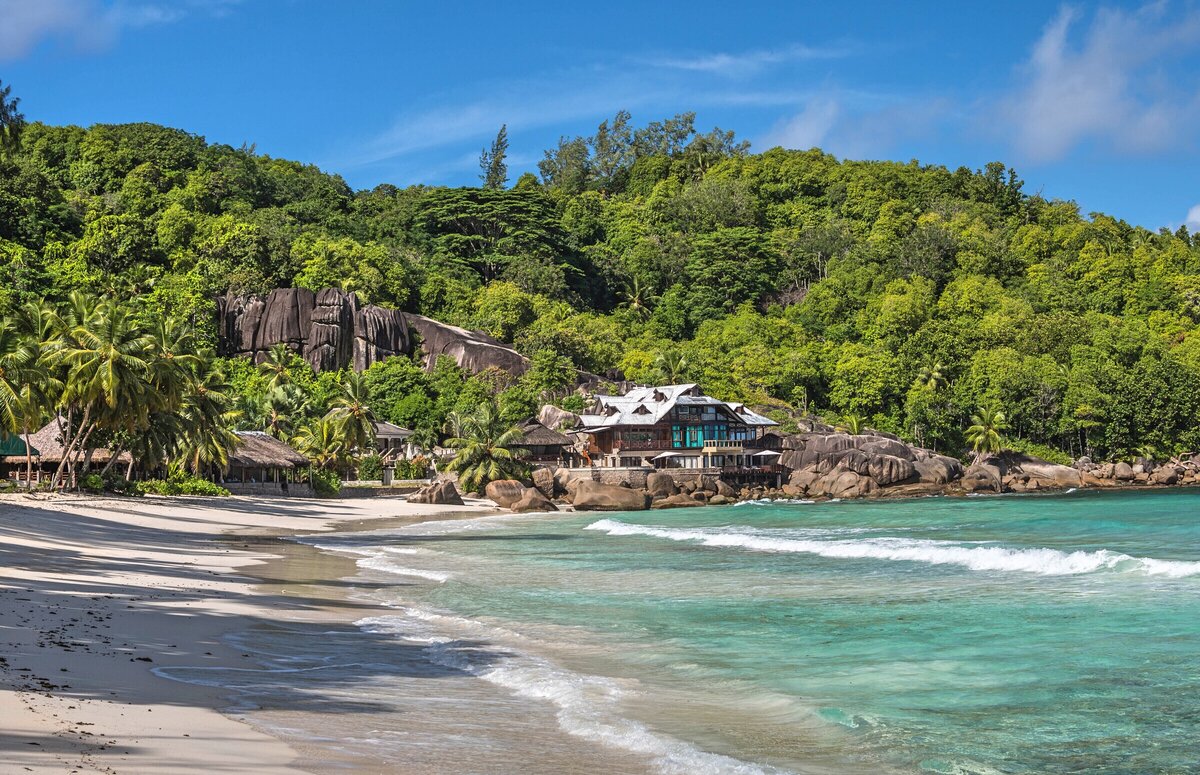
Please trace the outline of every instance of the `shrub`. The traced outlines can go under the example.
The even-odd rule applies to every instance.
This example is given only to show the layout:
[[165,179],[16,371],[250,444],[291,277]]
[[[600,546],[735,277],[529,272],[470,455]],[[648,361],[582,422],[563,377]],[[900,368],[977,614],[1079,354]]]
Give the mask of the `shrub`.
[[135,491],[139,494],[151,494],[171,496],[180,495],[191,495],[224,497],[231,495],[227,489],[209,481],[197,477],[172,473],[167,480],[147,480],[137,483]]
[[1039,458],[1048,462],[1063,465],[1071,465],[1073,461],[1070,456],[1063,452],[1054,448],[1019,438],[1004,438],[1004,447],[1014,451],[1024,453]]
[[336,472],[324,469],[312,469],[310,480],[315,494],[325,497],[334,497],[340,492],[341,486],[341,482],[339,477]]
[[396,462],[395,471],[395,478],[402,480],[424,479],[428,476],[429,468],[427,459],[421,456],[410,459],[401,459]]
[[365,457],[360,461],[358,471],[358,478],[361,480],[380,480],[382,477],[382,459],[378,454],[373,454]]
[[82,489],[90,493],[97,494],[103,492],[104,488],[104,481],[100,474],[92,473],[85,476],[81,485]]

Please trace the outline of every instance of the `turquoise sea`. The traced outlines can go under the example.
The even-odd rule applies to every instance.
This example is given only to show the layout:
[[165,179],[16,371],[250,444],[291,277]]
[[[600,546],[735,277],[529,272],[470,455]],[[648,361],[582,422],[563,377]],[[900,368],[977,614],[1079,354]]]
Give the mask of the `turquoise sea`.
[[[559,729],[580,740],[643,756],[652,772],[1186,773],[1200,770],[1200,493],[1163,491],[820,503],[772,503],[632,513],[507,516],[311,538],[312,543],[358,557],[364,597],[392,609],[358,622],[365,633],[417,640],[430,660],[471,672],[517,698],[550,706]],[[487,645],[493,658],[473,664],[471,655],[449,646],[467,641]]]

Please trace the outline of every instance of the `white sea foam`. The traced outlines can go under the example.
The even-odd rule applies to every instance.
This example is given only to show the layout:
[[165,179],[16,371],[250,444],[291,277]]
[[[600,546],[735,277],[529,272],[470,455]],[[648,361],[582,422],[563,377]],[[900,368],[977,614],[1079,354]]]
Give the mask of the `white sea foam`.
[[452,573],[441,571],[401,566],[383,554],[363,557],[357,561],[358,567],[367,569],[381,571],[395,575],[420,578],[439,583],[443,583],[453,577]]
[[431,662],[466,672],[511,691],[518,696],[552,703],[560,726],[568,734],[651,758],[664,775],[782,775],[783,771],[703,751],[685,742],[654,732],[644,725],[620,715],[618,703],[625,690],[613,679],[573,672],[543,658],[510,650],[496,662],[477,663],[455,645],[455,639],[444,634],[450,632],[509,643],[517,634],[473,620],[442,614],[425,608],[405,608],[405,616],[370,617],[355,623],[368,632],[392,633],[406,639],[429,643],[425,650]]
[[879,537],[854,540],[816,540],[755,533],[752,528],[731,529],[682,529],[628,524],[609,519],[602,519],[584,528],[618,536],[642,535],[677,541],[694,541],[706,546],[778,553],[804,553],[839,559],[871,559],[918,562],[936,565],[955,565],[978,571],[1026,572],[1044,575],[1071,575],[1102,571],[1124,572],[1177,578],[1200,575],[1200,562],[1176,561],[1134,557],[1110,550],[1066,552],[1048,548],[1015,548],[936,540]]

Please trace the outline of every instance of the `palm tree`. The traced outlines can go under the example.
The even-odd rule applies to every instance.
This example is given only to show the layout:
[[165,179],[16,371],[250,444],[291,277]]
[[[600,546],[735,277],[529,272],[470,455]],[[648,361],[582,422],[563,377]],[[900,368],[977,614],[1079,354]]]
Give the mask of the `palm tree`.
[[925,387],[932,391],[936,392],[939,388],[947,384],[947,380],[945,374],[945,368],[941,362],[934,361],[922,367],[915,381],[916,385]]
[[32,341],[27,337],[22,335],[8,319],[0,319],[0,432],[15,432],[22,428],[26,414],[26,407],[21,396],[25,371],[36,361],[37,351]]
[[972,425],[966,429],[966,437],[974,452],[976,462],[1001,449],[1002,445],[1002,438],[1001,433],[1008,428],[1005,414],[996,407],[980,408],[977,414],[972,415],[971,419]]
[[368,404],[370,398],[368,386],[361,373],[349,372],[343,381],[341,394],[332,401],[330,414],[340,425],[344,436],[346,451],[362,451],[372,448],[375,442],[375,427],[376,417]]
[[151,367],[148,359],[154,342],[137,323],[131,310],[110,301],[103,302],[90,313],[72,297],[64,318],[70,326],[62,339],[48,355],[53,364],[65,367],[68,371],[62,401],[70,408],[81,408],[80,426],[74,430],[68,418],[63,457],[53,479],[58,484],[67,464],[82,451],[87,451],[88,438],[100,425],[115,430],[132,431],[148,422],[149,413],[156,398],[152,396],[148,379]]
[[279,343],[272,346],[268,351],[263,362],[258,364],[258,369],[260,373],[267,377],[269,387],[273,389],[290,383],[291,379],[289,371],[289,367],[292,360],[292,352],[286,344]]
[[228,468],[228,452],[238,444],[238,438],[232,429],[236,413],[231,408],[232,402],[223,372],[213,364],[205,364],[190,379],[187,392],[178,413],[181,422],[182,434],[178,444],[180,457],[186,468],[199,475],[215,468],[222,470]]
[[672,348],[661,351],[656,357],[654,363],[654,368],[664,384],[679,384],[683,382],[686,372],[690,365],[686,355],[679,351]]
[[456,410],[451,410],[446,416],[442,429],[446,436],[452,438],[461,437],[465,435],[467,416]]
[[466,491],[479,491],[490,482],[501,479],[518,478],[525,474],[526,468],[519,460],[526,452],[515,445],[523,434],[518,427],[504,421],[494,401],[479,406],[463,423],[463,436],[448,438],[444,445],[457,451],[455,456],[447,465],[448,470],[458,473],[460,482]]
[[848,413],[843,416],[842,421],[837,428],[852,435],[859,435],[866,427],[867,418],[855,413]]
[[338,422],[327,414],[300,428],[292,438],[292,444],[313,463],[322,469],[332,469],[341,463],[345,456],[345,440]]
[[649,317],[651,312],[651,306],[656,299],[636,276],[626,287],[622,294],[623,300],[620,306],[630,311],[636,319],[643,321]]
[[303,417],[308,407],[308,402],[302,390],[298,386],[288,384],[273,389],[266,394],[257,408],[261,427],[270,434],[281,439],[286,438],[293,430],[296,418]]

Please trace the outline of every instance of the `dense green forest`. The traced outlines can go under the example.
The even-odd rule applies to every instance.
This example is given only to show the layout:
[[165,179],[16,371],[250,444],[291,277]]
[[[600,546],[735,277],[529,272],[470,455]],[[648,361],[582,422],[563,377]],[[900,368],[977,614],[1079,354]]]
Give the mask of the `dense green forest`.
[[[784,417],[806,412],[874,427],[956,455],[964,450],[963,429],[981,406],[1005,411],[1009,446],[1107,457],[1200,450],[1200,244],[1184,228],[1154,232],[1026,192],[1015,172],[998,162],[976,171],[910,163],[840,160],[818,150],[749,152],[729,131],[696,132],[691,113],[636,128],[624,111],[586,138],[563,138],[532,174],[508,181],[504,132],[482,155],[481,187],[390,186],[355,192],[336,174],[152,124],[53,127],[34,122],[8,133],[0,151],[0,314],[10,318],[32,300],[62,303],[72,291],[127,301],[143,326],[162,316],[191,323],[199,346],[212,343],[214,296],[229,290],[263,293],[277,287],[342,287],[371,302],[490,332],[535,359],[532,371],[519,381],[486,374],[469,378],[444,362],[430,375],[403,358],[374,366],[364,379],[375,413],[436,436],[448,415],[494,395],[512,420],[565,390],[576,370],[640,381],[696,381],[716,397],[768,406]],[[243,425],[265,427],[285,414],[320,416],[343,387],[342,375],[314,375],[296,358],[279,380],[245,362],[220,364]]]

